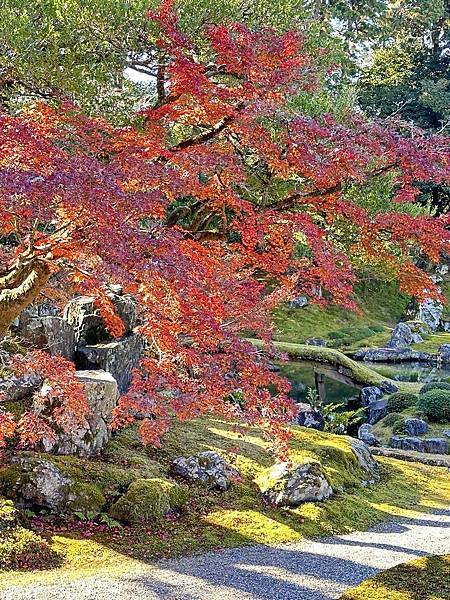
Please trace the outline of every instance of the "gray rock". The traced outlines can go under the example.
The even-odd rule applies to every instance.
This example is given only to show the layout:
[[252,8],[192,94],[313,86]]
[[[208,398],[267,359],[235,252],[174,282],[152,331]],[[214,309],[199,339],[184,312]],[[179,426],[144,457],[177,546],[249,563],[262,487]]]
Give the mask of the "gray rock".
[[370,362],[393,362],[391,363],[416,361],[421,362],[433,362],[436,358],[432,355],[426,353],[414,351],[410,348],[370,348],[356,351],[354,356],[355,360],[362,360]]
[[40,317],[32,318],[27,321],[26,325],[21,328],[19,335],[25,342],[34,348],[42,349],[54,356],[59,355],[69,360],[73,359],[75,351],[75,333],[73,327],[60,317],[55,316]]
[[40,378],[35,374],[29,374],[19,377],[12,376],[5,379],[0,379],[0,401],[14,401],[21,400],[32,395],[31,394],[38,389],[42,382]]
[[440,325],[441,320],[443,312],[443,305],[436,301],[431,299],[427,299],[421,304],[420,304],[417,316],[417,319],[423,322],[433,331],[437,331]]
[[92,457],[98,455],[103,447],[110,437],[110,424],[112,420],[112,413],[117,404],[119,397],[117,383],[110,373],[100,371],[77,371],[76,375],[79,381],[83,383],[90,411],[87,416],[85,424],[69,434],[62,433],[58,435],[55,441],[44,440],[43,445],[44,449],[59,454],[74,454],[85,457]]
[[442,321],[441,323],[441,327],[444,332],[450,332],[450,321]]
[[356,457],[361,468],[369,475],[374,475],[378,470],[379,466],[373,457],[367,445],[362,440],[351,438],[351,444],[352,450]]
[[406,418],[404,421],[404,427],[406,432],[411,435],[416,436],[424,434],[428,431],[428,424],[424,420],[417,418]]
[[211,489],[215,489],[221,491],[227,490],[233,479],[239,479],[239,473],[218,454],[212,451],[204,451],[195,456],[185,457],[178,457],[172,462],[171,469],[172,474],[194,483],[200,483]]
[[144,353],[145,345],[143,338],[138,333],[130,336],[107,342],[79,347],[76,356],[76,363],[79,369],[84,370],[95,370],[100,369],[106,371],[112,375],[117,382],[120,393],[126,392],[130,386],[133,369],[137,367]]
[[[66,306],[64,310],[64,319],[74,327],[76,336],[77,343],[82,345],[87,344],[93,344],[113,339],[111,335],[106,328],[99,311],[95,306],[93,297],[85,296],[80,296],[70,301]],[[128,295],[123,295],[117,291],[121,288],[115,286],[116,292],[111,291],[108,295],[111,299],[117,313],[121,318],[125,327],[125,334],[130,334],[135,326],[137,321],[136,310],[136,304],[133,298]]]
[[359,427],[358,432],[358,438],[366,444],[370,446],[374,446],[377,447],[381,445],[380,441],[378,439],[373,432],[373,426],[369,423],[364,423]]
[[450,364],[450,344],[445,344],[441,345],[438,351],[438,358],[441,362],[446,364]]
[[295,422],[298,425],[319,430],[322,431],[325,426],[325,421],[323,416],[321,412],[313,408],[310,404],[306,403],[297,403],[296,406],[298,409],[298,413]]
[[378,386],[367,386],[369,387],[362,388],[360,392],[361,404],[366,408],[366,412],[369,424],[374,424],[384,417],[388,411],[387,399],[383,399],[383,393]]
[[379,387],[383,393],[387,394],[391,394],[399,391],[399,387],[389,381],[383,381],[379,386]]
[[420,334],[414,331],[412,327],[408,324],[400,321],[394,329],[390,340],[388,344],[388,348],[404,348],[409,346],[414,343],[419,343],[423,341],[423,339]]
[[328,341],[322,338],[310,338],[305,341],[305,343],[308,345],[324,347],[327,346]]
[[429,453],[438,454],[448,454],[449,445],[448,441],[444,438],[429,438],[424,440],[424,448],[425,452]]
[[306,296],[302,295],[288,302],[288,307],[293,309],[302,308],[308,305],[308,299]]
[[446,430],[442,432],[444,436],[445,436],[449,438],[450,438],[450,429],[448,430]]
[[278,463],[268,470],[267,474],[259,480],[260,488],[264,498],[268,501],[278,506],[297,506],[303,503],[320,501],[328,498],[334,493],[324,473],[321,464],[314,461],[303,464],[295,464],[289,467],[288,463]]
[[407,437],[393,436],[389,442],[389,446],[393,448],[420,452],[424,452],[425,448],[424,441],[419,438],[415,437]]

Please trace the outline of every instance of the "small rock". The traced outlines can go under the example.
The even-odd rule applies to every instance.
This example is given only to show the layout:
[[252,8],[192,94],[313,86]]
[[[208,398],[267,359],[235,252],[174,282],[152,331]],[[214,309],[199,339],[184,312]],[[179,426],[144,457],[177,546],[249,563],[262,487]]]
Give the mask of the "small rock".
[[368,474],[373,475],[377,471],[379,466],[373,457],[367,445],[361,440],[352,438],[351,443],[352,450],[356,457],[361,468]]
[[325,426],[325,421],[323,416],[321,412],[313,408],[310,404],[306,403],[297,403],[296,406],[298,409],[298,413],[295,422],[297,425],[322,431]]
[[413,436],[422,435],[428,431],[428,424],[424,420],[417,418],[408,418],[404,420],[404,427],[406,432]]
[[367,416],[369,424],[374,424],[384,417],[388,411],[387,405],[388,407],[387,399],[383,399],[383,393],[379,387],[375,386],[369,386],[361,389],[360,394],[361,402],[362,406],[366,407]]
[[424,448],[425,452],[429,453],[438,454],[447,454],[448,452],[449,444],[447,440],[443,438],[429,438],[424,440]]
[[302,295],[288,302],[288,307],[294,309],[302,308],[308,305],[308,299],[306,296]]
[[381,445],[379,440],[373,433],[373,426],[369,423],[364,423],[359,427],[358,432],[358,438],[366,444],[370,446],[375,446],[377,447]]
[[264,498],[268,501],[278,506],[297,506],[303,503],[320,501],[328,498],[334,493],[324,473],[321,465],[318,462],[312,461],[304,464],[298,464],[290,466],[286,463],[279,463],[275,465],[265,474],[259,478],[260,488]]
[[443,363],[450,363],[450,344],[444,344],[442,345],[441,345],[438,351],[438,359]]
[[239,473],[218,454],[212,451],[204,451],[195,456],[187,457],[178,457],[172,462],[171,471],[173,475],[178,476],[191,482],[197,482],[207,486],[207,487],[221,491],[227,490],[230,484],[233,479],[239,479]]
[[399,391],[399,389],[396,385],[389,381],[383,381],[379,386],[382,392],[386,394],[390,394],[395,393]]
[[0,379],[0,401],[14,401],[21,400],[29,396],[41,386],[42,382],[41,378],[34,374],[30,374],[19,377],[12,376],[6,379]]
[[450,437],[450,430],[446,430],[442,432],[444,436],[448,437],[449,439]]
[[307,345],[323,347],[327,346],[328,341],[322,338],[308,338],[305,342]]

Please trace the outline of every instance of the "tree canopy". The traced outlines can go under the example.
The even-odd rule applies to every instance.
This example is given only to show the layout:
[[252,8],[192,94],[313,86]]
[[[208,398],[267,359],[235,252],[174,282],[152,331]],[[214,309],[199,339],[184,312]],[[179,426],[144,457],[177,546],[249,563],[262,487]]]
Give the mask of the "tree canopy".
[[[142,110],[133,124],[117,126],[103,119],[84,115],[78,106],[66,102],[55,106],[43,103],[0,115],[0,222],[2,239],[0,281],[0,338],[14,319],[43,290],[56,297],[64,290],[92,294],[114,335],[121,335],[123,327],[107,294],[108,286],[119,283],[137,299],[141,312],[140,332],[148,340],[148,352],[136,373],[131,390],[121,399],[116,414],[117,427],[142,416],[141,433],[145,443],[159,444],[173,414],[183,419],[211,411],[264,427],[283,449],[292,408],[285,380],[272,371],[268,362],[241,334],[250,330],[267,341],[271,336],[270,311],[279,301],[304,292],[317,302],[331,301],[355,309],[351,293],[356,277],[354,264],[380,264],[410,295],[439,297],[439,289],[414,262],[420,253],[437,262],[441,251],[449,249],[448,216],[435,218],[402,210],[420,195],[420,182],[449,183],[450,141],[443,136],[405,135],[402,123],[366,119],[360,112],[345,111],[337,118],[329,114],[312,117],[299,113],[295,98],[315,88],[320,72],[297,31],[255,30],[241,23],[224,25],[206,24],[203,36],[209,43],[205,61],[194,36],[182,30],[171,2],[166,1],[150,15],[156,50],[166,56],[156,104]],[[3,436],[18,434],[24,446],[50,435],[53,427],[71,428],[88,410],[69,367],[63,378],[64,362],[35,354],[16,361],[17,372],[32,368],[53,384],[53,393],[41,400],[54,406],[51,417],[26,413],[16,426],[12,415],[2,414]],[[390,210],[371,211],[351,191],[362,191],[388,176]]]

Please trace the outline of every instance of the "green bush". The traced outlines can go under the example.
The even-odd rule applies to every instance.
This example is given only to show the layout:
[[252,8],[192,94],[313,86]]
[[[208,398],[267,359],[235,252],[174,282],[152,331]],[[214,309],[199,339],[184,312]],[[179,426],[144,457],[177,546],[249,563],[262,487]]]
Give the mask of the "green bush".
[[394,412],[387,414],[380,422],[380,425],[388,427],[394,426],[397,421],[400,421],[404,418],[400,413]]
[[188,496],[187,489],[177,484],[161,478],[155,478],[151,479],[140,479],[133,482],[129,487],[127,492],[117,500],[108,513],[115,519],[129,523],[135,523],[144,522],[150,520],[159,520],[172,509],[182,507],[187,500]]
[[443,390],[450,391],[450,383],[440,382],[433,382],[423,385],[419,393],[421,395],[422,395],[432,390]]
[[417,404],[418,409],[420,410],[433,421],[450,421],[450,391],[439,389],[433,389],[419,396]]
[[418,397],[414,394],[406,392],[397,392],[388,397],[388,412],[400,412],[407,408],[416,404]]

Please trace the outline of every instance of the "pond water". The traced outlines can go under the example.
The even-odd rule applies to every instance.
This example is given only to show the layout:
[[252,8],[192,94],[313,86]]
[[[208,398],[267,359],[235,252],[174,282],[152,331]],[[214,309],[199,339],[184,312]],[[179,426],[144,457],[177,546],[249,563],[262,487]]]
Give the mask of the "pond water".
[[[396,364],[380,362],[376,363],[363,363],[386,377],[400,381],[420,382],[425,383],[431,381],[450,381],[450,367],[440,368],[422,363],[402,363]],[[308,401],[307,397],[310,390],[315,390],[314,371],[312,365],[299,361],[292,361],[281,365],[281,373],[291,382],[292,388],[290,394],[296,402],[303,402]],[[344,403],[352,405],[352,401],[357,399],[359,392],[357,388],[326,378],[326,403]]]

